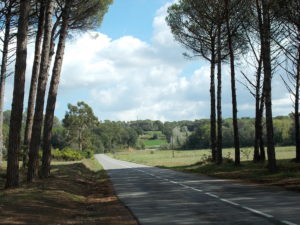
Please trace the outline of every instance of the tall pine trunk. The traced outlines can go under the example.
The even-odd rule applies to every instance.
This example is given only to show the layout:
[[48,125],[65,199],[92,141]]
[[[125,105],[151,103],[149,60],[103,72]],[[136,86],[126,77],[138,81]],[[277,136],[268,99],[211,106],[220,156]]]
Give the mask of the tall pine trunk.
[[18,23],[17,43],[16,54],[15,74],[14,79],[14,87],[12,105],[10,124],[8,153],[6,183],[6,188],[19,187],[19,156],[21,141],[21,128],[22,124],[23,104],[24,99],[25,79],[26,65],[27,53],[28,31],[28,24],[30,8],[30,0],[20,0],[20,15]]
[[211,54],[211,68],[210,83],[210,87],[211,105],[210,124],[210,140],[212,155],[212,161],[215,162],[216,162],[216,146],[217,148],[216,141],[216,108],[215,89],[215,64],[216,60],[215,51],[215,42],[216,41],[212,40],[212,44],[211,49],[212,53]]
[[58,89],[60,78],[63,60],[66,40],[68,32],[69,7],[70,2],[71,1],[67,1],[63,12],[62,19],[62,23],[61,27],[59,40],[53,68],[51,81],[49,90],[47,103],[46,112],[44,123],[43,142],[43,151],[42,164],[41,175],[44,179],[50,175],[51,155],[51,141],[53,124],[54,118],[54,114],[55,108]]
[[260,102],[261,104],[261,98],[263,97],[261,89],[261,84],[262,64],[262,58],[260,53],[260,58],[259,58],[257,71],[256,78],[256,87],[255,100],[256,104],[255,123],[255,137],[254,154],[253,161],[256,162],[257,162],[261,161],[260,148],[260,144],[262,132],[261,127],[262,120],[262,116],[260,112],[260,106],[261,108]]
[[[265,106],[264,101],[264,95],[263,91],[261,96],[260,107],[260,115],[259,115],[261,119],[259,125],[259,134],[260,142],[259,140],[260,148],[259,146],[260,152],[260,161],[263,162],[266,160],[265,148],[264,143],[264,135],[263,128],[264,130],[263,123],[264,107]],[[263,87],[263,89],[262,91],[265,89]]]
[[29,95],[28,100],[27,113],[26,124],[25,128],[24,141],[23,146],[24,144],[23,161],[23,167],[27,166],[27,161],[32,131],[33,120],[34,112],[34,105],[36,98],[37,84],[38,80],[39,72],[41,57],[41,47],[44,28],[45,16],[45,1],[41,1],[40,6],[40,8],[38,26],[35,43],[35,47],[34,60],[32,70],[32,74]]
[[217,164],[222,164],[223,157],[222,154],[222,104],[221,98],[222,100],[222,70],[221,51],[221,26],[219,23],[218,28],[218,34],[217,43],[218,41],[217,52],[218,57],[217,64],[217,89],[217,125],[218,123],[217,131],[218,131],[217,135],[218,139],[217,144]]
[[229,15],[229,1],[231,0],[225,0],[226,21],[227,32],[228,38],[228,45],[230,60],[231,80],[232,103],[233,124],[234,137],[235,157],[235,165],[240,165],[240,152],[239,133],[238,127],[237,110],[237,101],[236,92],[235,63],[235,59],[233,46],[232,41],[232,36],[230,28]]
[[2,57],[1,69],[0,86],[0,167],[2,163],[3,153],[3,151],[5,147],[4,145],[3,130],[3,119],[4,103],[5,85],[7,74],[8,53],[10,40],[11,20],[12,15],[11,14],[11,5],[7,7],[7,11],[5,15],[5,30],[3,42]]
[[32,135],[30,144],[29,157],[28,171],[27,176],[27,181],[31,181],[37,176],[38,168],[38,163],[39,151],[41,139],[41,132],[43,120],[43,115],[45,95],[48,78],[48,70],[49,66],[48,66],[50,54],[51,46],[52,17],[53,11],[53,0],[48,0],[47,3],[46,10],[45,27],[43,45],[41,60],[39,78],[38,83],[36,100],[34,118],[32,129]]
[[272,89],[271,85],[272,81],[272,77],[271,54],[271,36],[270,32],[271,28],[270,13],[270,0],[262,0],[262,15],[263,19],[262,34],[262,53],[263,57],[264,77],[264,94],[265,98],[266,116],[267,143],[268,165],[270,172],[274,172],[277,170],[276,161],[274,142],[273,120],[272,115]]
[[[295,91],[295,116],[294,120],[295,126],[295,133],[296,151],[296,162],[299,163],[300,163],[300,137],[299,112],[299,96],[300,78],[300,44],[298,47],[298,54],[297,65],[297,69]],[[300,41],[300,36],[299,39]],[[300,30],[299,31],[300,33]]]
[[[258,123],[259,128],[258,131],[259,140],[260,160],[262,162],[264,162],[266,158],[265,153],[264,144],[263,125],[263,118],[265,101],[264,90],[264,84],[262,90],[262,92],[260,97],[259,116],[260,120]],[[260,5],[259,0],[256,0],[256,9],[257,15],[258,29],[261,36],[260,44],[261,46],[261,53],[260,58],[261,68],[263,65],[263,51],[262,46],[263,42],[262,39],[263,23],[261,6]],[[261,69],[261,74],[262,72],[262,67]],[[265,83],[263,79],[263,85],[264,83]]]

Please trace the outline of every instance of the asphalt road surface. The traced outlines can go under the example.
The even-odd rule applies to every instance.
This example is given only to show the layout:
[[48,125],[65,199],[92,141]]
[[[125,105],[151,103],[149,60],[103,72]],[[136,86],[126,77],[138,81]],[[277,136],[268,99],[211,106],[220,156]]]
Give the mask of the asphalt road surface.
[[267,188],[203,176],[183,173],[165,169],[157,168],[113,159],[104,155],[96,155],[96,157],[108,173],[114,186],[116,192],[119,197],[129,208],[138,220],[141,225],[202,225],[206,224],[219,225],[249,225],[255,224],[259,225],[280,224],[291,225],[300,224],[300,194],[282,190],[275,188]]

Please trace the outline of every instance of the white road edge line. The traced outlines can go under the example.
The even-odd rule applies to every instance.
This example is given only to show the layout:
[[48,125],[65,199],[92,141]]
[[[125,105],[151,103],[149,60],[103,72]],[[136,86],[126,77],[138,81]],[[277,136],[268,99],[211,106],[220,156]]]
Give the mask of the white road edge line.
[[[262,212],[245,206],[242,206],[239,204],[223,198],[221,198],[218,196],[208,192],[205,193],[205,194],[211,197],[219,199],[219,200],[227,203],[233,205],[238,206],[241,208],[256,214],[269,218],[274,218],[274,216]],[[113,162],[114,164],[118,164],[127,168],[128,168],[144,173],[157,178],[160,179],[167,181],[171,183],[177,184],[184,187],[189,188],[195,191],[202,192],[203,192],[202,190],[183,184],[180,183],[175,181],[170,180],[166,178],[163,178],[136,168],[131,167],[123,164],[119,162],[117,163],[110,159],[105,159],[105,160]],[[281,223],[288,225],[299,225],[285,220],[282,220]]]

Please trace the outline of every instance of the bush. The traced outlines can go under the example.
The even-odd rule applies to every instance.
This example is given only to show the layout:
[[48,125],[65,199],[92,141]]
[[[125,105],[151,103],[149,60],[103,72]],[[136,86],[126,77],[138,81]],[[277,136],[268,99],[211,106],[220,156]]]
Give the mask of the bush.
[[82,153],[82,156],[85,158],[89,159],[93,157],[94,153],[94,151],[89,149],[86,150],[85,149]]
[[82,160],[84,158],[82,154],[79,152],[73,149],[69,148],[65,148],[61,150],[57,149],[52,150],[52,155],[53,159],[60,160],[69,161]]
[[138,141],[135,147],[136,147],[137,150],[144,150],[145,149],[145,145],[143,141],[142,140],[138,140]]

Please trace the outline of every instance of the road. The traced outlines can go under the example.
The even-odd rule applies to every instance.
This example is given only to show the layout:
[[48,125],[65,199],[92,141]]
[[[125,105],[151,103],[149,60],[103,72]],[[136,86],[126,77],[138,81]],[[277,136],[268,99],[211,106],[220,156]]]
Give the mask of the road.
[[206,224],[219,225],[250,225],[254,224],[261,225],[277,224],[290,225],[300,224],[300,194],[282,190],[275,188],[267,188],[203,176],[201,176],[148,166],[117,160],[101,154],[96,157],[108,173],[114,186],[115,190],[121,201],[125,203],[139,221],[141,225],[202,225]]

